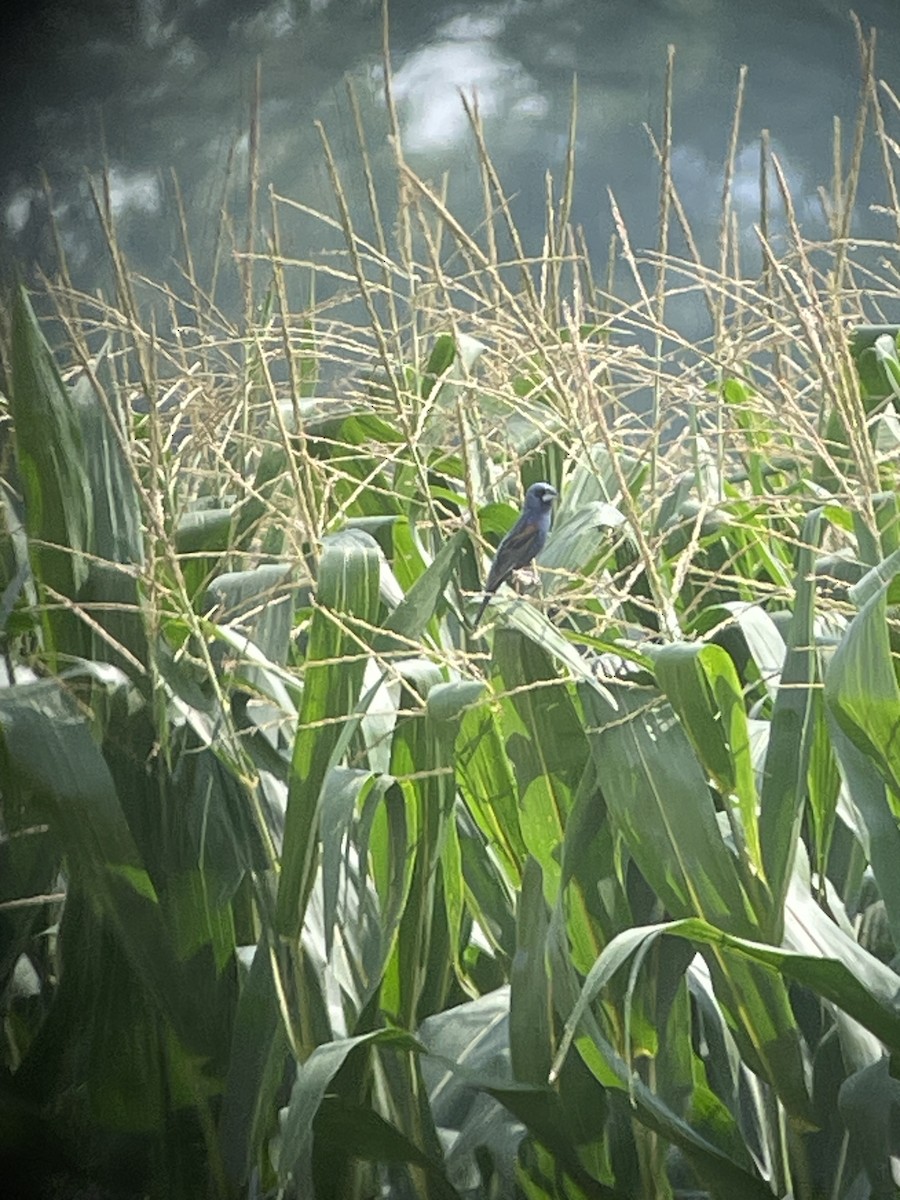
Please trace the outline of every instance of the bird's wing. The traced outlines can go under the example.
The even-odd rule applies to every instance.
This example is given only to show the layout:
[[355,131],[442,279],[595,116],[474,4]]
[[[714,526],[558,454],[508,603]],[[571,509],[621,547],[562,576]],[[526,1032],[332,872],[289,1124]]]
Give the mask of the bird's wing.
[[528,564],[535,556],[540,543],[541,527],[540,522],[531,518],[521,518],[501,542],[490,569],[485,588],[488,592],[496,590],[508,577],[513,571]]

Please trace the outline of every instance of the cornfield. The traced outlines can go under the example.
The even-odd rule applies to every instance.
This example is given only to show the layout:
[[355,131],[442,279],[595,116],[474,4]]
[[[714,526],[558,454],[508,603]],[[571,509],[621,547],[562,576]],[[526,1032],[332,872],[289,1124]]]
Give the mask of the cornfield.
[[[376,192],[361,120],[356,125],[369,209],[360,223],[325,129],[321,147],[336,199],[320,219],[346,239],[342,257],[313,264],[281,249],[296,201],[273,194],[267,214],[254,164],[248,184],[258,222],[243,242],[225,221],[220,259],[243,283],[243,312],[229,318],[186,252],[180,291],[130,274],[101,185],[95,192],[116,286],[107,300],[78,292],[63,263],[42,295],[43,322],[21,288],[9,300],[0,406],[0,977],[3,1017],[0,1141],[10,1196],[431,1198],[879,1198],[897,1195],[900,1025],[900,624],[898,253],[896,244],[852,241],[851,221],[865,139],[881,152],[886,209],[899,230],[895,93],[875,76],[872,41],[860,33],[864,85],[848,163],[836,156],[825,243],[805,240],[777,157],[761,139],[760,270],[745,269],[730,187],[740,135],[740,102],[726,154],[720,234],[712,262],[702,258],[671,173],[671,112],[651,147],[660,169],[659,245],[640,251],[613,196],[615,234],[602,280],[571,213],[575,155],[559,188],[548,180],[546,234],[538,255],[524,247],[474,106],[468,108],[486,204],[482,226],[468,230],[405,158],[386,73],[397,190],[388,205]],[[535,578],[501,589],[473,629],[486,564],[530,484],[544,479],[561,495]],[[688,342],[669,315],[686,303],[703,312],[708,334]]]

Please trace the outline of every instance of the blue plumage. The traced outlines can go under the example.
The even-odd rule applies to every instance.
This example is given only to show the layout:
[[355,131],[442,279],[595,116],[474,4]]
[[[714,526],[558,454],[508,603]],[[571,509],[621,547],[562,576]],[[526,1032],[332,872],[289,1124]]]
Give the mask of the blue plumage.
[[550,529],[553,501],[558,493],[553,486],[545,482],[539,482],[529,486],[520,516],[500,543],[485,584],[485,594],[473,623],[473,628],[478,624],[491,597],[501,585],[517,570],[530,564],[543,547]]

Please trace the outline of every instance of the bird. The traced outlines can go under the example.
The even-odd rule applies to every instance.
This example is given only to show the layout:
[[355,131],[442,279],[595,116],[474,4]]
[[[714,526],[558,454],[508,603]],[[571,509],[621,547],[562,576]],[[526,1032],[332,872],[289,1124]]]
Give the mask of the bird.
[[532,484],[527,490],[522,511],[516,522],[500,542],[485,583],[484,596],[473,623],[473,629],[477,626],[493,594],[517,570],[528,565],[544,547],[550,527],[552,505],[559,492],[550,484],[543,481]]

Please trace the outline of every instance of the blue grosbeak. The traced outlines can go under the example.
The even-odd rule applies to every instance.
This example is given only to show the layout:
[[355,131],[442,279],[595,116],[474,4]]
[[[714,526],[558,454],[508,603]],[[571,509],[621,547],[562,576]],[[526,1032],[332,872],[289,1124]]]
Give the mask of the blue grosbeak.
[[500,542],[485,584],[485,594],[473,623],[473,629],[477,626],[493,594],[517,570],[529,564],[544,546],[550,528],[552,503],[558,493],[554,487],[546,482],[537,482],[530,486],[526,494],[523,509],[517,521]]

